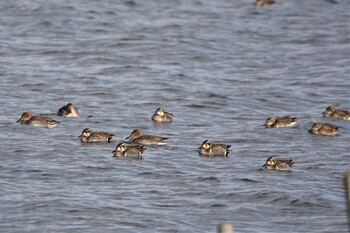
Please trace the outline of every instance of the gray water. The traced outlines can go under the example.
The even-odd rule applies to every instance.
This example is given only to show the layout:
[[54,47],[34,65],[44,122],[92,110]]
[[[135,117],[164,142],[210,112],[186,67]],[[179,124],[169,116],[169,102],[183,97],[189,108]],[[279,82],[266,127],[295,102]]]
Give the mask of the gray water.
[[[180,0],[156,1],[127,0],[123,1],[70,1],[21,0],[0,2],[0,106],[1,152],[0,161],[0,232],[215,232],[218,224],[225,222],[232,223],[236,232],[348,232],[348,227],[342,174],[350,168],[349,149],[350,122],[323,118],[321,113],[330,105],[350,110],[350,96],[349,1],[300,0],[290,1],[279,0],[275,6],[267,8],[255,8],[253,0],[241,1]],[[169,137],[169,144],[162,147],[151,147],[144,151],[144,160],[119,160],[112,157],[111,151],[135,128],[140,128],[144,133]],[[232,145],[231,157],[208,159],[199,157],[196,150],[205,139]],[[49,129],[21,125],[16,122],[24,111],[50,116],[62,122],[55,128]],[[117,134],[111,144],[83,145],[78,137],[86,126],[96,131],[105,131]],[[270,155],[291,159],[295,162],[292,172],[265,171],[262,166]],[[262,126],[268,116],[297,116],[298,123],[296,128],[266,129]],[[337,137],[311,136],[308,131],[314,121],[328,122],[340,126]],[[151,121],[152,113],[160,106],[175,115],[172,124],[158,125]],[[58,109],[69,102],[76,104],[82,115],[76,119],[61,118],[55,115]]]

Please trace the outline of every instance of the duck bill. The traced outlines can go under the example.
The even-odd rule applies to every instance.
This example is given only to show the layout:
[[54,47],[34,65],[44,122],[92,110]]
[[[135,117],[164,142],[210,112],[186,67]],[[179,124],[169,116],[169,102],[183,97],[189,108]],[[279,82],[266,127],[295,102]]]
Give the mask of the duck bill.
[[128,139],[132,136],[130,134],[129,136],[124,139]]
[[15,122],[17,122],[17,123],[21,121],[23,119],[21,118]]
[[83,134],[82,134],[77,137],[82,137]]
[[116,151],[117,150],[112,150],[114,151],[110,152],[114,154]]
[[267,165],[267,164],[266,162],[263,166],[262,164],[262,167],[266,167]]

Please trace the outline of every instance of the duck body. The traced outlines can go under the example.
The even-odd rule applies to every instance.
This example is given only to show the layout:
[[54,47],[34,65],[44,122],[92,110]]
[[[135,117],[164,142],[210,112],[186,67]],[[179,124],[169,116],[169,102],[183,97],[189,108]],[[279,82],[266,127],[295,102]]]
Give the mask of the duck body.
[[132,143],[143,145],[163,145],[167,144],[167,142],[168,138],[164,137],[149,135],[143,135],[141,131],[142,130],[136,129],[134,130],[133,130],[131,134],[127,137],[124,139],[127,139]]
[[346,120],[350,120],[350,113],[348,111],[340,109],[337,109],[331,106],[328,106],[325,111],[322,113],[324,117],[337,119]]
[[200,156],[207,157],[228,157],[228,153],[232,150],[230,148],[231,146],[232,145],[219,144],[215,144],[209,140],[205,140],[199,148],[198,147]]
[[164,111],[162,108],[158,108],[155,112],[152,117],[152,121],[156,122],[157,123],[168,123],[172,121],[173,115],[174,114]]
[[271,6],[275,4],[277,2],[270,0],[256,0],[255,5],[259,7]]
[[87,143],[100,142],[105,142],[109,143],[111,140],[115,135],[116,134],[112,134],[105,132],[94,132],[89,128],[85,128],[82,133],[79,137],[81,137],[81,142]]
[[316,122],[315,124],[314,122],[309,132],[312,134],[316,135],[331,136],[335,136],[337,133],[338,127],[328,123],[322,123]]
[[271,117],[267,118],[265,125],[264,123],[265,128],[274,128],[287,127],[291,127],[295,125],[296,123],[296,118],[288,117],[290,116],[287,116],[283,117]]
[[80,115],[80,114],[78,110],[72,103],[68,103],[67,105],[60,108],[57,113],[58,116],[73,118],[81,116]]
[[51,118],[43,116],[34,116],[29,112],[24,112],[21,117],[17,122],[20,122],[21,124],[35,126],[43,127],[48,128],[52,128],[56,127],[59,123],[59,122]]
[[142,154],[146,148],[147,147],[145,147],[141,145],[128,145],[124,143],[119,143],[116,147],[116,149],[112,151],[115,157],[124,157],[138,159],[142,159]]
[[262,166],[266,168],[264,169],[270,170],[287,171],[291,170],[292,166],[295,163],[291,160],[285,160],[281,159],[281,160],[275,157],[269,157],[266,161],[266,163]]

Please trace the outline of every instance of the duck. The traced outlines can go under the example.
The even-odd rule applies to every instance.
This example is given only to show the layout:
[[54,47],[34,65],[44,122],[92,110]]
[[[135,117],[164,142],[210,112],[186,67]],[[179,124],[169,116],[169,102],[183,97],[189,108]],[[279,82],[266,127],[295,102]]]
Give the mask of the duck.
[[328,123],[326,123],[314,122],[310,130],[308,131],[312,134],[317,135],[331,136],[335,136],[337,133],[338,127]]
[[105,132],[94,132],[89,128],[85,128],[79,137],[81,137],[81,142],[87,143],[96,142],[106,142],[110,143],[112,138],[116,135]]
[[146,148],[145,146],[139,145],[128,145],[122,142],[117,145],[115,150],[112,151],[115,157],[126,157],[131,158],[142,159],[142,154]]
[[79,111],[78,110],[72,103],[68,103],[67,105],[60,108],[57,113],[58,116],[66,117],[71,118],[79,117],[80,115]]
[[265,164],[262,166],[266,168],[264,169],[271,170],[287,171],[291,170],[292,166],[294,162],[291,160],[281,160],[275,157],[272,156],[267,159]]
[[259,7],[262,7],[274,5],[276,2],[272,0],[256,0],[255,5]]
[[198,149],[199,149],[199,152],[200,156],[207,157],[228,157],[228,153],[232,150],[230,149],[231,145],[219,144],[215,144],[210,140],[205,140]]
[[144,145],[163,145],[167,144],[167,142],[168,138],[164,137],[148,135],[143,135],[140,129],[134,129],[131,134],[127,137],[124,139],[127,139],[132,143]]
[[173,117],[173,114],[165,111],[161,108],[158,108],[155,112],[152,117],[152,121],[157,122],[155,123],[160,123],[171,122]]
[[290,116],[286,116],[284,117],[268,117],[265,124],[262,126],[265,126],[265,128],[274,128],[287,127],[291,127],[295,125],[297,121],[296,122],[296,118],[288,117]]
[[22,123],[20,124],[35,126],[43,127],[48,128],[52,128],[56,127],[59,123],[59,122],[51,118],[43,116],[34,116],[29,112],[24,112],[21,116],[21,118],[16,121]]
[[339,119],[344,120],[350,120],[350,113],[348,111],[340,109],[337,109],[332,106],[328,106],[324,112],[322,113],[324,117],[331,118]]

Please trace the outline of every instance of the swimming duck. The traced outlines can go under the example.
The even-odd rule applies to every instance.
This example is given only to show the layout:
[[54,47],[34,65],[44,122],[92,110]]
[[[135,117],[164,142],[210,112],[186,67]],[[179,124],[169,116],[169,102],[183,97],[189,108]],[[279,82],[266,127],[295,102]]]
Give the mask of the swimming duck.
[[312,134],[318,135],[331,136],[335,136],[337,132],[338,127],[330,124],[328,123],[322,123],[316,122],[315,124],[314,122],[309,132]]
[[79,137],[81,137],[81,142],[89,143],[92,142],[107,142],[109,143],[115,134],[111,134],[106,132],[94,132],[89,128],[85,128],[82,133]]
[[19,122],[22,124],[28,125],[37,126],[48,128],[52,128],[56,127],[59,122],[51,118],[43,116],[34,116],[29,112],[24,112],[21,117],[17,122]]
[[271,6],[271,5],[275,4],[275,1],[269,0],[256,0],[256,1],[255,5],[259,7]]
[[280,160],[277,158],[271,156],[267,159],[265,164],[262,166],[266,168],[264,169],[270,170],[274,170],[287,171],[291,170],[293,164],[292,160]]
[[171,122],[173,117],[173,114],[168,112],[165,112],[162,108],[158,108],[155,112],[152,117],[152,120],[157,123]]
[[335,109],[334,107],[330,106],[326,108],[325,112],[323,112],[323,116],[325,117],[339,119],[346,120],[350,120],[350,113],[347,111],[340,109]]
[[78,110],[72,103],[68,103],[67,105],[60,108],[57,113],[58,116],[73,118],[74,117],[79,117],[80,115],[79,111]]
[[199,149],[199,153],[201,156],[208,157],[220,156],[223,157],[228,157],[228,153],[232,150],[230,150],[231,145],[218,144],[214,144],[213,142],[209,140],[205,140],[198,149]]
[[115,154],[113,155],[116,157],[127,157],[131,158],[142,159],[142,154],[146,148],[147,147],[145,147],[141,145],[128,145],[124,143],[119,143],[116,147],[116,149],[111,152]]
[[142,130],[136,129],[134,130],[133,130],[131,134],[127,137],[124,139],[129,139],[129,141],[136,144],[147,145],[163,145],[167,144],[167,142],[168,138],[157,136],[147,135],[143,135],[141,131]]
[[288,116],[284,116],[286,117],[278,117],[280,118],[275,117],[271,117],[267,118],[265,125],[264,123],[265,128],[272,128],[287,127],[291,127],[295,125],[296,123],[296,118],[292,118]]

